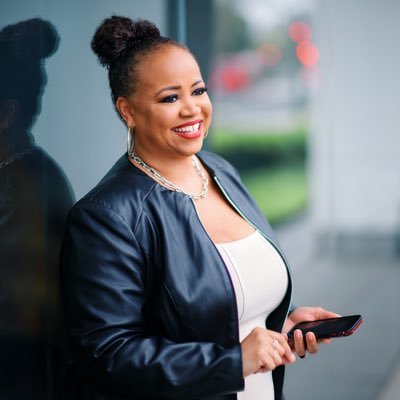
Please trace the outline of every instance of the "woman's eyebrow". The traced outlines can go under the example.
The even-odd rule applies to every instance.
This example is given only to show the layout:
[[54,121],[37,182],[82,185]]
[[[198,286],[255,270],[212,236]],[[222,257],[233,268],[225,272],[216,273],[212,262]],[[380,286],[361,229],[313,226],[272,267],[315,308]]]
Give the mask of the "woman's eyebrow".
[[[172,86],[167,86],[159,90],[156,94],[157,95],[158,95],[164,91],[171,90],[177,90],[181,89],[181,86],[177,85],[170,85]],[[204,81],[201,79],[197,80],[190,86],[192,87]]]

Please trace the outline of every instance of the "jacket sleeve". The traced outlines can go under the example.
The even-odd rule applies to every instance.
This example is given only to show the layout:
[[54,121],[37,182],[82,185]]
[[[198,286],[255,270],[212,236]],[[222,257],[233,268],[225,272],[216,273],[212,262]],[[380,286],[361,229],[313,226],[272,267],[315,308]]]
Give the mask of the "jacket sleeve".
[[177,343],[162,337],[148,335],[143,317],[143,309],[147,300],[146,295],[144,254],[132,231],[120,215],[108,207],[96,202],[75,206],[68,217],[61,258],[61,282],[65,315],[72,353],[79,376],[85,381],[119,395],[175,399],[223,394],[243,390],[242,365],[240,343],[229,349],[210,342],[189,342]]

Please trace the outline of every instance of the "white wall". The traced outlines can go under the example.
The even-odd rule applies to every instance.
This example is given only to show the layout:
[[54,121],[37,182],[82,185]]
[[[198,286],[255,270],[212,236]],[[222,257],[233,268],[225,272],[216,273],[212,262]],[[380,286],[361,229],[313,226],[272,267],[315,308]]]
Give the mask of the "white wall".
[[33,130],[36,141],[54,158],[64,171],[71,182],[77,198],[79,198],[95,185],[124,151],[126,144],[126,135],[125,128],[114,111],[109,92],[106,70],[99,65],[90,47],[90,42],[96,28],[103,19],[116,13],[134,18],[147,18],[156,23],[165,34],[165,0],[115,0],[111,1],[103,0],[44,0],[40,1],[26,0],[14,0],[0,2],[0,27],[34,17],[46,18],[54,24],[61,38],[58,51],[47,62],[48,82],[43,96],[42,111]]
[[315,225],[319,231],[376,234],[393,234],[400,225],[400,44],[400,2],[391,0],[316,0],[317,10],[315,17],[316,39],[321,51],[322,84],[315,94],[313,112],[313,129],[311,141],[311,161],[310,178],[312,214]]

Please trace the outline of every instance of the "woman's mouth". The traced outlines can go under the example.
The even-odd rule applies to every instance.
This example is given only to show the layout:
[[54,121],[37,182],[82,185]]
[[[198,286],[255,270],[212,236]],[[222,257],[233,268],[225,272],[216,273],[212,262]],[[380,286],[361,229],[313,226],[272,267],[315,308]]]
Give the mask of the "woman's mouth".
[[177,135],[183,138],[188,139],[195,139],[201,136],[202,132],[202,122],[201,120],[197,120],[187,123],[186,123],[172,129]]

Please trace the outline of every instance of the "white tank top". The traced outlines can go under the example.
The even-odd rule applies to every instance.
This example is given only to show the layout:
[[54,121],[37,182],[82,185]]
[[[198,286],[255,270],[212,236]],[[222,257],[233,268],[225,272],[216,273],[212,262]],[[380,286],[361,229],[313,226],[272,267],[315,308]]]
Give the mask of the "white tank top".
[[[242,239],[232,242],[215,244],[218,249],[230,274],[235,292],[237,302],[239,323],[240,342],[256,327],[265,327],[265,322],[270,313],[278,306],[283,299],[287,289],[288,283],[287,269],[283,260],[273,245],[261,235],[256,229],[252,234]],[[245,390],[238,393],[238,400],[274,400],[274,390],[271,372],[254,374],[245,378]]]

